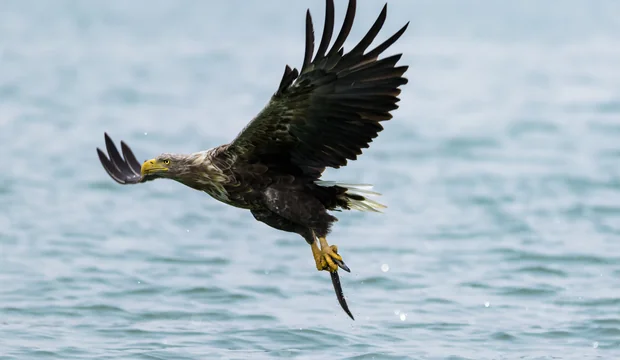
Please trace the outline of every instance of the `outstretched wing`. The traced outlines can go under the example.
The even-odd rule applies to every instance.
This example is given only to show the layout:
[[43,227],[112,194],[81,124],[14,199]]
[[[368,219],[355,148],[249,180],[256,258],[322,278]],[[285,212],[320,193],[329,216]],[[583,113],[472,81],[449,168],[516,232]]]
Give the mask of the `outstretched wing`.
[[350,0],[342,27],[331,49],[327,51],[332,36],[334,23],[334,0],[326,0],[326,10],[324,30],[317,52],[313,60],[314,42],[312,19],[309,10],[306,16],[306,41],[304,61],[300,72],[287,66],[278,89],[267,105],[228,146],[227,153],[232,154],[240,161],[282,160],[285,156],[289,164],[295,166],[308,175],[318,176],[327,167],[337,168],[346,165],[347,160],[355,160],[383,128],[379,122],[391,119],[390,111],[398,108],[399,86],[407,83],[407,79],[402,77],[408,66],[395,66],[403,54],[392,55],[381,60],[377,58],[405,32],[408,23],[392,36],[372,50],[366,52],[385,22],[387,10],[387,3],[374,24],[358,44],[345,54],[342,47],[351,29],[355,15],[356,1]]
[[105,142],[108,155],[107,157],[101,149],[97,148],[97,152],[102,165],[111,178],[120,184],[135,184],[151,180],[140,175],[141,166],[131,150],[122,140],[121,143],[121,150],[123,155],[121,156],[114,143],[107,133],[105,133]]

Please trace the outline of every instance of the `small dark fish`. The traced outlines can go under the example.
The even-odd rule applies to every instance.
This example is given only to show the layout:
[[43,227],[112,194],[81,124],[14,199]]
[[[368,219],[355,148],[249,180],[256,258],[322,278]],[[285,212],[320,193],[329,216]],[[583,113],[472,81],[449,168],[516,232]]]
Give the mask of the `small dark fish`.
[[336,293],[337,299],[342,308],[352,320],[356,320],[352,314],[349,309],[343,294],[341,283],[339,277],[337,270],[336,272],[330,272],[332,283],[334,287],[334,289]]

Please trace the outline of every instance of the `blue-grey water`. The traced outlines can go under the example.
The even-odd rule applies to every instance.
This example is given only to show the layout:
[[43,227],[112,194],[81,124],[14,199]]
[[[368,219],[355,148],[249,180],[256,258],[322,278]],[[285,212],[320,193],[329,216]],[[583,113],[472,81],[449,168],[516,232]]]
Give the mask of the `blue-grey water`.
[[[228,142],[264,105],[277,86],[285,64],[300,67],[303,53],[304,9],[311,7],[320,37],[324,1],[70,1],[0,0],[0,359],[620,359],[620,3],[616,1],[424,1],[390,0],[383,40],[410,19],[410,29],[390,51],[404,53],[402,63],[410,65],[399,108],[385,130],[359,160],[342,169],[327,171],[326,179],[373,184],[389,207],[385,214],[341,213],[331,237],[353,272],[341,276],[355,322],[339,309],[327,272],[316,272],[309,248],[300,237],[268,228],[250,215],[168,180],[123,187],[113,182],[100,166],[94,148],[103,146],[103,131],[130,144],[141,161],[163,152],[193,152]],[[358,14],[347,49],[367,31],[384,2],[363,0],[358,3]],[[337,0],[337,28],[347,3]]]

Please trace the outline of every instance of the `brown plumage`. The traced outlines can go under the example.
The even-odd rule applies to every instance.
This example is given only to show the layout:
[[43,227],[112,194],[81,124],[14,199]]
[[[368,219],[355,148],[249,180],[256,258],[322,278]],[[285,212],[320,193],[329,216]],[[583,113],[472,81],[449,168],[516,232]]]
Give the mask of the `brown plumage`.
[[163,154],[140,165],[127,145],[121,141],[122,156],[106,133],[105,139],[108,156],[96,149],[103,167],[114,180],[122,184],[136,184],[159,178],[169,178],[206,193],[227,204],[250,210],[256,219],[280,230],[300,234],[311,246],[317,269],[330,271],[339,302],[345,311],[353,318],[343,297],[337,270],[338,266],[348,271],[335,246],[329,246],[325,239],[336,219],[327,210],[349,210],[378,211],[384,206],[369,199],[374,194],[364,186],[321,181],[320,177],[326,167],[338,168],[357,158],[383,128],[381,122],[391,119],[390,111],[396,110],[401,85],[408,83],[403,76],[408,66],[396,66],[402,54],[393,55],[381,59],[377,58],[404,33],[408,24],[375,48],[367,50],[384,24],[387,12],[387,4],[362,40],[346,54],[342,47],[352,27],[356,6],[356,0],[350,0],[341,30],[330,49],[334,23],[334,0],[326,0],[326,14],[322,38],[315,55],[312,18],[308,10],[306,17],[306,39],[304,60],[300,71],[286,66],[278,88],[266,106],[238,135],[231,143],[189,155]]

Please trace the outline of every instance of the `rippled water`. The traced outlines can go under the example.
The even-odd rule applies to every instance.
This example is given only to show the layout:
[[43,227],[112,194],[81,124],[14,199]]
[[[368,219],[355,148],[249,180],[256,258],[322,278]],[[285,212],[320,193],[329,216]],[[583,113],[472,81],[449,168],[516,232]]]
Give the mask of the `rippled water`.
[[[139,186],[121,187],[108,178],[96,158],[95,147],[103,145],[103,131],[128,142],[141,160],[165,152],[191,152],[228,142],[265,103],[278,84],[284,64],[302,64],[304,10],[310,6],[317,24],[322,24],[323,1],[216,2],[182,1],[2,1],[0,22],[0,359],[322,359],[543,359],[620,358],[620,19],[617,1],[391,1],[383,38],[411,19],[411,28],[394,48],[411,67],[395,118],[360,160],[338,171],[328,171],[326,178],[375,184],[389,208],[385,214],[342,213],[331,237],[353,271],[341,276],[355,323],[339,309],[327,274],[315,271],[310,252],[302,238],[270,229],[242,210],[231,208],[173,182],[159,181]],[[352,39],[359,39],[381,9],[382,2],[361,0]],[[336,1],[338,20],[346,4]]]

